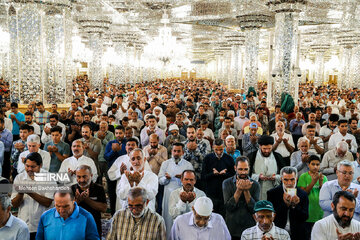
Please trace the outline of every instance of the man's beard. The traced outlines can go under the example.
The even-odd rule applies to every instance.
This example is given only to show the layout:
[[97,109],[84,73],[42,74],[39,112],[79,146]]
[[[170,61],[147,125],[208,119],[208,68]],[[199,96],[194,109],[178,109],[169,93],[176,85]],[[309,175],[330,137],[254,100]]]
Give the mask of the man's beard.
[[236,174],[238,179],[247,179],[248,177],[248,175],[244,174],[237,174],[239,173]]
[[265,157],[269,157],[271,153],[272,152],[266,153],[265,153],[261,151],[261,154]]
[[346,216],[340,217],[337,212],[336,209],[333,213],[335,218],[338,223],[342,228],[349,227],[351,222],[352,218]]
[[132,216],[132,217],[136,218],[140,218],[144,215],[146,208],[147,210],[147,205],[146,207],[144,207],[142,211],[137,215],[134,215],[132,211],[130,211]]

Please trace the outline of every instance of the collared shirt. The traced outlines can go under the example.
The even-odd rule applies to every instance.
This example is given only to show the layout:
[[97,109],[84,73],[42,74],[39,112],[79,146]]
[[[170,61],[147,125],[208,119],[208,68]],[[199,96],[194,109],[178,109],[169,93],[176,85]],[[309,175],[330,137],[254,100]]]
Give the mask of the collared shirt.
[[[148,145],[149,143],[149,136],[147,132],[149,129],[148,125],[141,130],[140,137],[142,147],[144,147]],[[165,135],[164,131],[157,126],[156,126],[154,130],[155,134],[159,137],[159,144],[163,144],[163,143],[165,139]]]
[[157,154],[152,156],[150,156],[148,151],[151,149],[151,146],[149,145],[146,146],[143,150],[145,154],[146,159],[150,166],[153,173],[158,174],[160,170],[162,163],[168,159],[168,156],[167,149],[163,146],[159,144],[158,144],[157,148],[158,150]]
[[183,160],[184,159],[188,161],[193,165],[197,178],[198,179],[200,179],[202,170],[203,159],[205,156],[207,152],[206,148],[207,148],[206,144],[203,142],[201,142],[197,141],[197,147],[194,151],[190,151],[187,147],[188,142],[189,144],[189,139],[184,142],[185,147],[184,150]]
[[234,160],[234,163],[236,161],[237,157],[240,157],[241,155],[240,151],[239,150],[235,150],[233,154],[228,153],[226,150],[226,147],[224,150],[224,153],[226,153],[231,156]]
[[[39,149],[38,152],[41,155],[42,159],[42,168],[48,171],[49,171],[50,167],[51,157],[49,153],[43,150]],[[23,162],[22,158],[26,158],[26,156],[31,152],[28,150],[23,152],[19,155],[18,162],[17,170],[19,174],[25,170],[25,166]]]
[[[257,141],[256,142],[255,144],[252,143],[250,139],[250,133],[247,133],[243,135],[242,145],[243,153],[244,156],[247,156],[253,152],[255,152],[259,149],[259,145]],[[259,138],[258,139],[262,136],[256,133],[255,135]]]
[[[22,203],[20,204],[18,213],[18,217],[24,221],[28,226],[30,232],[36,232],[41,215],[49,208],[42,205],[27,194],[24,194]],[[33,180],[30,178],[26,171],[18,174],[14,180],[14,186],[22,186],[27,185],[25,186],[45,185],[43,184],[54,186],[58,185],[54,182],[41,182]],[[45,191],[35,191],[36,193],[46,197],[53,200],[53,191]],[[11,199],[13,199],[17,196],[18,192],[14,190],[11,195]],[[40,169],[40,173],[48,173],[44,169]]]
[[[77,159],[77,158],[73,156],[65,159],[61,164],[59,171],[60,172],[65,172],[67,173],[69,169],[73,171],[76,170],[77,167],[82,165],[86,165],[90,167],[92,171],[93,176],[92,179],[93,182],[96,182],[98,175],[96,166],[93,160],[90,158],[83,155],[81,157]],[[76,176],[72,176],[72,180],[70,184],[70,185],[75,184],[76,184]]]
[[[278,146],[275,151],[275,152],[279,153],[282,157],[290,157],[290,153],[291,154],[287,149],[284,142],[282,141]],[[287,139],[290,146],[293,146],[291,147],[295,148],[295,145],[293,141],[292,135],[288,134],[284,132],[282,139]],[[271,136],[274,137],[274,138],[275,142],[278,138],[279,139],[278,133],[271,134]]]
[[290,160],[290,166],[294,167],[296,168],[298,172],[298,176],[302,175],[301,174],[306,172],[310,170],[309,169],[307,163],[302,161],[302,151],[300,150],[295,152],[294,151],[291,155]]
[[255,226],[247,229],[242,233],[241,240],[261,240],[264,235],[271,237],[276,240],[290,240],[290,238],[289,233],[285,230],[275,226],[274,222],[273,225],[270,231],[266,233],[263,232],[258,226],[258,224]]
[[338,239],[338,236],[336,230],[337,230],[342,234],[351,233],[355,233],[360,232],[360,222],[359,222],[354,219],[352,219],[349,227],[343,228],[339,225],[335,218],[333,214],[330,215],[316,222],[312,230],[311,237],[311,239],[322,240],[333,240]]
[[27,151],[28,150],[27,146],[26,141],[24,141],[21,139],[18,140],[13,142],[13,145],[11,149],[11,159],[13,163],[13,168],[16,169],[18,164],[17,164],[19,157],[21,153],[18,149],[15,148],[15,144],[21,142],[19,143],[23,143],[25,146],[23,151]]
[[341,141],[351,140],[351,149],[349,146],[349,151],[353,152],[351,153],[355,153],[357,152],[357,148],[358,146],[355,138],[352,134],[346,133],[346,135],[344,136],[339,132],[337,132],[330,137],[328,146],[329,150],[333,149],[335,148],[337,143]]
[[74,204],[74,210],[72,214],[65,220],[61,217],[55,207],[45,212],[41,217],[37,231],[36,240],[45,240],[49,239],[54,240],[77,240],[81,239],[92,240],[100,240],[100,239],[93,216],[89,212],[78,206],[76,202]]
[[[70,156],[71,151],[70,148],[69,144],[66,143],[62,141],[56,144],[51,140],[51,141],[46,143],[44,147],[44,150],[47,151],[48,146],[56,146],[58,150],[58,151],[61,155],[65,155]],[[62,162],[60,161],[54,152],[52,152],[50,156],[51,156],[51,160],[50,165],[49,172],[58,172],[58,171],[60,168]]]
[[5,152],[10,152],[13,140],[13,135],[9,130],[5,129],[0,133],[0,142],[1,140],[4,144],[5,146]]
[[30,239],[30,235],[28,227],[24,221],[14,216],[10,213],[10,216],[8,220],[5,225],[1,228],[0,229],[0,235],[2,239],[11,240],[28,240]]
[[[337,179],[334,180],[330,181],[329,181],[323,184],[323,185],[320,191],[319,200],[320,207],[323,209],[324,213],[324,217],[331,215],[332,213],[331,205],[334,194],[339,191],[343,191],[339,184]],[[360,195],[356,198],[356,202],[355,211],[353,217],[354,219],[359,220],[360,220]],[[353,183],[352,182],[348,188],[348,189],[352,190],[356,189],[360,191],[360,185]]]
[[[325,153],[320,165],[320,171],[324,174],[326,175],[335,174],[334,168],[336,167],[339,162],[344,161],[342,160],[354,161],[353,156],[349,151],[347,151],[344,157],[342,157],[338,156],[336,149],[332,149]],[[336,175],[335,178],[337,178]]]
[[35,122],[42,123],[44,123],[44,125],[40,125],[41,132],[42,131],[43,131],[44,126],[47,122],[48,124],[50,120],[49,116],[50,118],[51,113],[47,111],[45,111],[42,113],[38,112],[40,111],[35,111],[37,112],[34,112],[34,118]]
[[139,221],[135,221],[134,216],[133,218],[129,209],[117,211],[112,219],[111,228],[107,236],[106,240],[166,240],[166,236],[165,227],[164,221],[162,217],[156,213],[151,211],[150,209],[146,209],[144,214]]
[[[102,144],[102,147],[99,155],[98,156],[98,161],[101,162],[106,162],[106,158],[105,160],[104,156],[107,143],[113,140],[114,140],[114,134],[112,132],[108,131],[107,131],[105,136],[103,140],[102,140],[99,138]],[[98,132],[93,136],[96,138],[98,138]]]
[[[47,144],[46,143],[51,141],[52,140],[51,135],[51,133],[47,135],[44,130],[42,130],[41,141],[43,144]],[[57,126],[60,126],[62,129],[62,133],[61,140],[64,141],[65,141],[66,133],[66,126],[64,124],[59,121],[58,120]],[[45,125],[45,129],[46,127],[50,129],[52,128],[50,123],[46,123]]]
[[[157,195],[158,191],[158,178],[155,174],[150,171],[144,170],[144,174],[141,180],[137,186],[146,189],[147,195],[147,199],[150,201],[148,205],[149,209],[155,212],[155,196]],[[125,209],[127,205],[127,200],[128,194],[130,190],[133,186],[131,186],[125,174],[124,173],[121,177],[119,184],[117,185],[116,192],[117,196],[120,200],[118,205],[117,203],[117,207],[116,210],[123,209]]]
[[[301,119],[299,120],[301,121],[297,121],[296,119],[294,119],[290,121],[290,129],[289,127],[290,132],[294,135],[302,136],[303,135],[302,132],[302,127],[304,123],[305,125],[305,121]],[[296,126],[294,126],[295,123],[299,124]]]
[[196,196],[194,200],[191,202],[183,202],[180,198],[180,194],[184,191],[183,187],[181,187],[171,192],[168,205],[169,213],[169,214],[172,218],[174,220],[179,216],[185,213],[190,212],[196,201],[199,197],[201,197],[206,196],[204,192],[194,187],[193,193],[194,192]]
[[178,217],[175,221],[171,230],[171,240],[188,240],[192,239],[201,240],[230,240],[231,238],[230,234],[224,220],[221,215],[214,213],[211,214],[210,219],[208,223],[205,227],[201,228],[196,225],[194,221],[194,216],[193,212],[188,212]]

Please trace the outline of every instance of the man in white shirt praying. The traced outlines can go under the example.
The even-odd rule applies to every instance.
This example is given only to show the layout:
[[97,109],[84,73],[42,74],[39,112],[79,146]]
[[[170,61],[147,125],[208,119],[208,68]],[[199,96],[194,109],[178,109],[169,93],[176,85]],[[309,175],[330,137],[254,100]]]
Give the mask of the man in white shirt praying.
[[334,213],[316,222],[312,230],[311,239],[322,240],[333,240],[337,239],[341,240],[348,239],[360,239],[360,222],[354,219],[353,218],[356,202],[355,196],[351,193],[347,191],[337,191],[334,196],[331,205],[333,212]]

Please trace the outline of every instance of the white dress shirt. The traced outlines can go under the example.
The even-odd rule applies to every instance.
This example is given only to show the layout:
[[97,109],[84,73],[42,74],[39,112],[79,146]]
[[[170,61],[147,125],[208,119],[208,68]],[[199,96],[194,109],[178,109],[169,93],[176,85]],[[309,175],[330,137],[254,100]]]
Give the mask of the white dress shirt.
[[349,146],[349,151],[353,152],[351,153],[356,153],[357,151],[358,146],[355,138],[352,134],[346,133],[346,134],[344,137],[339,131],[331,136],[329,140],[328,149],[330,150],[335,148],[337,143],[341,141],[351,140],[351,149]]
[[[28,226],[30,232],[37,232],[38,223],[42,214],[49,209],[39,203],[27,194],[25,193],[23,198],[23,202],[20,205],[18,209],[18,217],[25,222]],[[52,182],[41,182],[33,180],[29,177],[26,171],[24,171],[16,176],[14,180],[14,185],[24,186],[25,185],[33,187],[36,185],[42,185],[46,184],[47,185],[56,186],[56,183]],[[54,191],[45,190],[47,191],[35,191],[36,193],[51,199],[53,199]],[[18,192],[14,189],[10,198],[13,199],[17,196]],[[46,173],[47,171],[43,169],[39,169],[41,173]]]
[[[42,168],[46,170],[47,171],[49,171],[51,159],[49,152],[39,149],[38,152],[41,155],[42,159]],[[25,170],[25,166],[23,162],[22,158],[26,158],[26,156],[31,152],[29,150],[22,152],[19,156],[17,170],[19,174]]]
[[[282,141],[278,146],[275,151],[275,152],[279,153],[282,157],[290,157],[291,154],[287,149],[284,142]],[[287,139],[289,144],[293,147],[295,148],[295,145],[293,141],[292,135],[288,134],[284,132],[283,139]],[[278,138],[279,139],[278,133],[271,134],[271,136],[274,137],[274,138],[275,142]]]
[[[148,205],[149,209],[155,212],[155,196],[157,195],[158,191],[158,179],[157,175],[150,171],[144,170],[144,175],[138,185],[138,187],[142,187],[142,188],[146,189],[147,195],[147,199],[151,201],[149,203]],[[117,186],[116,193],[119,200],[117,203],[116,210],[119,210],[124,209],[127,207],[127,203],[128,193],[131,187],[129,182],[125,174],[124,173],[121,177],[119,184]]]
[[[78,159],[73,156],[65,159],[62,163],[60,167],[59,172],[68,172],[68,169],[71,169],[72,171],[76,170],[77,167],[82,165],[86,165],[90,167],[92,171],[93,176],[92,179],[93,182],[96,182],[98,175],[96,166],[93,160],[90,158],[83,155],[79,158]],[[70,184],[75,184],[77,183],[76,178],[76,176],[72,176],[72,180]]]
[[311,239],[318,240],[335,240],[339,239],[336,230],[337,228],[341,234],[352,233],[360,232],[360,222],[354,219],[352,219],[349,227],[343,228],[339,225],[335,218],[333,214],[330,215],[316,222],[314,226],[313,227],[311,235]]
[[[51,135],[51,133],[47,135],[43,129],[43,131],[41,137],[41,141],[44,145],[45,144],[51,141],[52,140]],[[61,140],[64,141],[65,141],[66,133],[66,126],[62,123],[59,121],[57,124],[58,127],[59,125],[62,129],[62,135]],[[46,127],[51,129],[52,128],[50,124],[51,123],[46,123],[44,127],[45,129]]]
[[41,134],[40,126],[36,123],[34,122],[31,124],[27,124],[30,126],[34,127],[34,134],[38,135],[39,137]]
[[4,118],[5,128],[6,129],[7,129],[11,132],[12,132],[13,124],[12,125],[12,120],[8,118]]

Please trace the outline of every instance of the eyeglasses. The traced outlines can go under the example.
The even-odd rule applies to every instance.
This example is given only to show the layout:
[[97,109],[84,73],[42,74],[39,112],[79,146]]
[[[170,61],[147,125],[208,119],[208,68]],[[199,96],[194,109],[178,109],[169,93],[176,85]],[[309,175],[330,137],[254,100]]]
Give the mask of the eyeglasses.
[[345,175],[353,175],[354,173],[355,172],[350,172],[342,171],[338,170],[339,172]]

